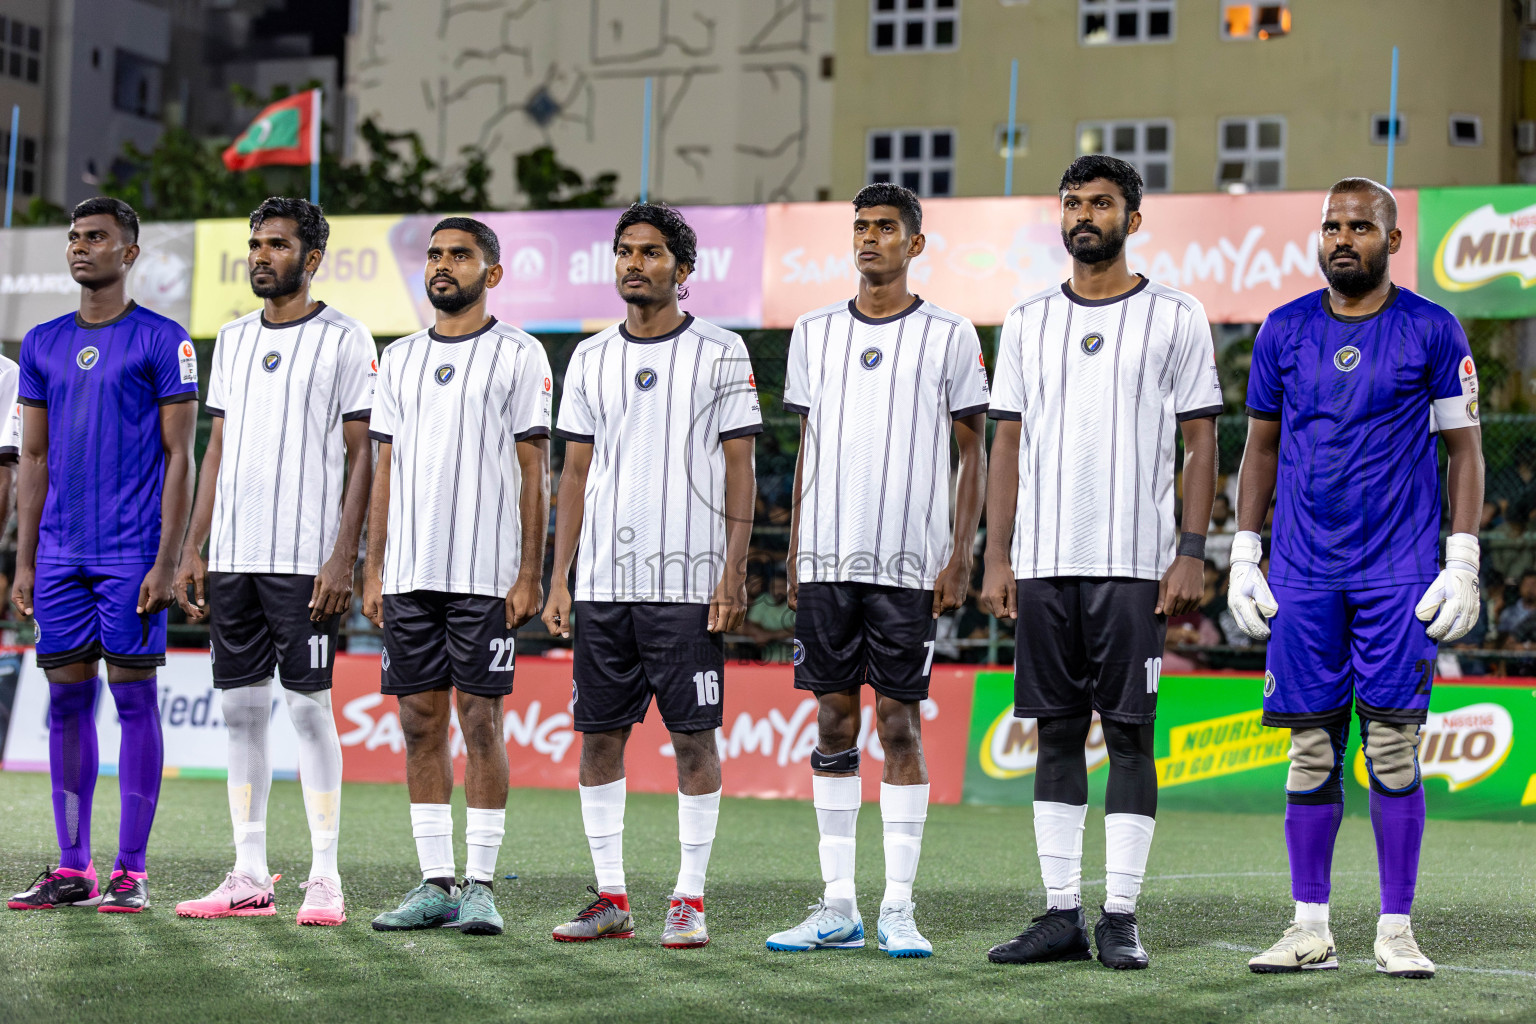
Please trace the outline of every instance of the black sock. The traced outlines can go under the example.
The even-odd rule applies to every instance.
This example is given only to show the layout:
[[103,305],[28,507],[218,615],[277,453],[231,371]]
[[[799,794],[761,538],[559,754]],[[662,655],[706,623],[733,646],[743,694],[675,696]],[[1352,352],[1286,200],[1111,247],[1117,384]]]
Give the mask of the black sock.
[[455,880],[451,877],[434,877],[424,880],[437,886],[446,892],[451,894],[455,887]]

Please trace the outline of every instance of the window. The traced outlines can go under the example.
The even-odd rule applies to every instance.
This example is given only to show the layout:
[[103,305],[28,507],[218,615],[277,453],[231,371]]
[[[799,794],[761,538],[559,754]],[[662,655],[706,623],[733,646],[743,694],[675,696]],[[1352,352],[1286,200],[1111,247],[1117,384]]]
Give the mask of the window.
[[1118,157],[1132,163],[1142,176],[1146,192],[1169,191],[1172,179],[1172,146],[1173,122],[1168,120],[1136,120],[1138,121],[1086,122],[1078,125],[1078,154],[1104,153]]
[[[1029,129],[1027,124],[1016,122],[1014,126],[1013,154],[1016,159],[1028,155]],[[1005,122],[995,125],[994,138],[995,149],[1000,158],[1006,159],[1008,152],[1008,126]]]
[[871,7],[870,28],[870,47],[872,52],[881,53],[954,50],[958,47],[959,24],[959,0],[870,0]]
[[1449,121],[1449,140],[1451,145],[1463,147],[1477,147],[1483,144],[1482,122],[1480,116],[1468,114],[1451,114]]
[[1222,0],[1222,38],[1227,39],[1252,39],[1267,40],[1290,34],[1291,29],[1291,14],[1288,1],[1279,3],[1255,3],[1242,0]]
[[896,182],[925,197],[953,196],[955,190],[955,131],[949,128],[876,130],[870,133],[866,177],[869,182]]
[[1284,188],[1285,123],[1282,117],[1222,119],[1218,127],[1218,159],[1216,181],[1217,187],[1234,191],[1247,189],[1268,190]]
[[0,74],[31,83],[39,83],[42,33],[39,27],[26,24],[16,19],[0,16]]
[[[1386,145],[1393,134],[1392,118],[1386,113],[1371,114],[1370,123],[1370,140],[1372,144],[1381,145]],[[1396,119],[1395,135],[1397,144],[1401,145],[1407,141],[1408,128],[1406,117],[1403,113],[1399,112]]]
[[1173,39],[1174,0],[1079,0],[1080,41],[1085,44],[1167,42]]
[[[16,186],[17,194],[34,195],[38,192],[38,171],[39,143],[35,137],[23,135],[18,139]],[[0,188],[3,188],[6,176],[9,172],[10,136],[8,131],[0,131]]]
[[115,54],[113,102],[115,109],[147,118],[159,118],[161,111],[161,92],[162,66],[156,62],[126,50],[118,49]]

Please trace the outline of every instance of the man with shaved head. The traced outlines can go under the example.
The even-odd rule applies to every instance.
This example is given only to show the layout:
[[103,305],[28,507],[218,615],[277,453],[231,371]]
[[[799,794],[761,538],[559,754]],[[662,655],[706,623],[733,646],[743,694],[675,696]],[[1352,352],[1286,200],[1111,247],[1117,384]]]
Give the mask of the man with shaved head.
[[[1328,286],[1272,311],[1255,340],[1247,397],[1249,429],[1239,482],[1238,527],[1231,554],[1230,606],[1245,633],[1268,642],[1263,723],[1292,730],[1285,830],[1297,916],[1277,944],[1248,962],[1256,974],[1338,968],[1327,914],[1333,845],[1343,813],[1343,758],[1352,709],[1359,716],[1380,874],[1381,912],[1375,944],[1377,971],[1398,977],[1432,978],[1435,965],[1419,951],[1409,921],[1426,812],[1418,761],[1419,731],[1426,720],[1438,645],[1465,636],[1479,615],[1477,523],[1484,493],[1476,373],[1465,334],[1450,312],[1391,282],[1388,263],[1402,241],[1392,192],[1368,178],[1345,178],[1330,188],[1322,212],[1317,258]],[[1451,528],[1443,563],[1437,562],[1442,509],[1435,434],[1447,447]],[[1276,498],[1268,581],[1260,571],[1262,525],[1272,497]]]

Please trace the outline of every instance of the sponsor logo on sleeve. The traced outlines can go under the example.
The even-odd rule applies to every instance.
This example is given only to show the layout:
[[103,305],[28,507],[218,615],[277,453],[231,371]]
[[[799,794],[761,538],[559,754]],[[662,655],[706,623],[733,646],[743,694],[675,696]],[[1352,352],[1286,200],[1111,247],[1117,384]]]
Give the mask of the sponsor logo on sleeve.
[[194,347],[189,340],[184,340],[179,344],[178,356],[181,384],[196,383],[198,379],[196,357]]

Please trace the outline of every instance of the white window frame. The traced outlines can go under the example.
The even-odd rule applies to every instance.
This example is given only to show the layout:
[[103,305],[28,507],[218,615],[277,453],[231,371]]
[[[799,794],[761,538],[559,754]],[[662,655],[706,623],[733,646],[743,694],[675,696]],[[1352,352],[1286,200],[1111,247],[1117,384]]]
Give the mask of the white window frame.
[[[958,146],[958,131],[952,126],[904,127],[872,129],[867,133],[865,153],[866,161],[865,182],[874,182],[878,173],[889,175],[884,179],[899,184],[905,184],[903,174],[916,173],[920,175],[919,188],[913,189],[922,197],[951,197],[957,195],[956,159]],[[917,134],[922,135],[921,154],[917,159],[902,156],[902,137]],[[875,139],[880,136],[890,136],[892,156],[887,160],[877,160],[874,155]],[[944,158],[933,157],[934,135],[946,132],[949,136],[949,156]],[[932,174],[936,171],[948,171],[948,191],[941,193],[932,192]]]
[[[1461,148],[1468,148],[1481,147],[1484,143],[1485,138],[1481,115],[1466,113],[1451,113],[1448,118],[1447,127],[1449,144],[1454,147]],[[1475,139],[1471,141],[1464,141],[1457,138],[1454,128],[1456,121],[1464,121],[1471,122],[1475,127]]]
[[[1176,0],[1078,0],[1077,28],[1080,46],[1163,44],[1175,42],[1177,26]],[[1135,37],[1120,37],[1116,34],[1117,14],[1137,12],[1138,31]],[[1100,13],[1106,17],[1107,39],[1090,38],[1085,29],[1087,16]],[[1169,20],[1169,33],[1165,36],[1148,36],[1150,16],[1154,12],[1167,12]]]
[[[1249,190],[1260,191],[1284,190],[1286,180],[1286,154],[1288,142],[1288,128],[1285,117],[1278,115],[1259,115],[1255,116],[1220,118],[1217,127],[1217,160],[1215,172],[1215,185],[1220,190],[1239,183]],[[1280,142],[1278,149],[1261,149],[1258,144],[1259,126],[1267,123],[1279,124]],[[1246,124],[1247,144],[1240,149],[1228,147],[1226,141],[1227,128],[1232,124]],[[1278,180],[1272,184],[1258,183],[1257,162],[1273,160],[1278,162]],[[1222,174],[1224,164],[1241,161],[1246,165],[1242,179],[1225,179]]]
[[[1259,9],[1263,7],[1278,7],[1288,12],[1291,7],[1290,0],[1222,0],[1219,27],[1220,35],[1223,40],[1265,40],[1273,38],[1283,38],[1293,30],[1288,26],[1285,31],[1277,35],[1260,34],[1258,20]],[[1235,7],[1247,7],[1252,9],[1251,30],[1244,34],[1233,34],[1228,31],[1227,11]]]
[[[1375,111],[1370,114],[1368,124],[1369,140],[1372,145],[1383,146],[1388,145],[1388,138],[1385,132],[1378,135],[1377,128],[1378,122],[1388,122],[1390,118],[1390,111]],[[1400,146],[1406,143],[1410,137],[1409,117],[1400,109],[1397,113],[1397,132],[1396,145]]]
[[[1075,139],[1078,156],[1096,151],[1083,146],[1084,137],[1088,132],[1097,130],[1103,134],[1104,146],[1097,151],[1123,159],[1135,166],[1145,182],[1148,176],[1148,165],[1155,163],[1165,167],[1165,184],[1160,187],[1145,185],[1146,193],[1163,193],[1173,191],[1175,135],[1174,120],[1167,118],[1150,118],[1146,119],[1121,119],[1078,122]],[[1115,150],[1113,134],[1116,128],[1133,128],[1135,132],[1134,147],[1129,150]],[[1148,128],[1158,127],[1166,130],[1166,149],[1155,151],[1146,149]]]
[[[958,49],[960,44],[960,7],[962,0],[950,0],[952,6],[941,9],[936,5],[942,0],[918,0],[923,6],[919,9],[909,9],[909,0],[894,0],[889,10],[878,9],[882,0],[869,0],[869,28],[868,45],[870,54],[883,54],[929,52],[951,52]],[[911,46],[906,43],[906,28],[908,24],[921,22],[923,26],[923,45]],[[944,21],[953,22],[952,42],[940,45],[935,42],[937,24]],[[893,46],[879,47],[877,43],[878,28],[887,24],[893,28]]]

